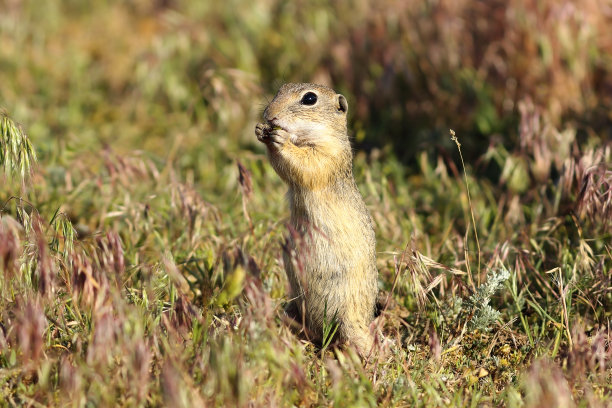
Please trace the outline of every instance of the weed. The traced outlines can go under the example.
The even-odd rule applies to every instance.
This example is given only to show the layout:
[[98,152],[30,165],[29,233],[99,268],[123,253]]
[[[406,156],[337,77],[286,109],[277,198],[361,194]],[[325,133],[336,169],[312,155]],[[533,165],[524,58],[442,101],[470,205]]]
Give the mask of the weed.
[[502,288],[510,276],[510,272],[503,268],[498,270],[492,271],[487,275],[487,279],[483,284],[479,286],[474,294],[470,296],[469,301],[465,303],[470,306],[470,315],[472,316],[470,320],[470,326],[475,329],[480,330],[489,331],[492,325],[496,323],[502,314],[490,306],[491,298],[495,293]]

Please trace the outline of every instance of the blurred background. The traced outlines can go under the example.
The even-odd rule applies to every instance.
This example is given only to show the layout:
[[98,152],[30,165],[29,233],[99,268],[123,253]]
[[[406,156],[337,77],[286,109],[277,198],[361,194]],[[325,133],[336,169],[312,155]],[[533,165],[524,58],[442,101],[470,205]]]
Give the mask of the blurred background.
[[[42,159],[61,165],[71,155],[110,148],[120,152],[140,149],[164,159],[171,150],[180,168],[194,170],[195,179],[203,175],[202,159],[218,160],[242,149],[261,152],[252,131],[267,102],[283,82],[314,82],[330,85],[349,99],[350,127],[357,149],[393,155],[409,165],[418,151],[440,154],[455,148],[448,136],[449,127],[458,132],[467,161],[476,161],[497,145],[509,151],[524,149],[529,140],[521,140],[520,119],[535,115],[547,126],[572,128],[571,135],[549,134],[545,141],[553,150],[573,142],[587,143],[612,136],[612,3],[606,0],[412,1],[386,0],[327,1],[242,0],[208,1],[158,0],[154,1],[0,0],[0,103],[15,120],[25,125]],[[492,178],[499,176],[500,164],[490,159],[485,169]],[[205,150],[215,149],[217,158],[207,156]]]

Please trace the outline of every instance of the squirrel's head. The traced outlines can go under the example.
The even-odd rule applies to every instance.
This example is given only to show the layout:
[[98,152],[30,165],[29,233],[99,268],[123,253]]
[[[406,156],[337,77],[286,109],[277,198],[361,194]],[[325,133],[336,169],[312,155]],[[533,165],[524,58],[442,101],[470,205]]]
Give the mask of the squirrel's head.
[[272,127],[279,127],[292,134],[296,142],[315,143],[322,137],[334,136],[343,139],[347,139],[347,120],[348,104],[344,96],[325,86],[307,83],[289,83],[283,85],[264,112],[264,118]]

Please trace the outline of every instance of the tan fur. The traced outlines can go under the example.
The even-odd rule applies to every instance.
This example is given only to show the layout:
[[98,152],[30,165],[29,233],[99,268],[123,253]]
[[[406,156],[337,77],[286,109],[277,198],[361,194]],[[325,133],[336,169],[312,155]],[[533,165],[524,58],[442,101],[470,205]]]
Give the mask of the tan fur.
[[[285,267],[292,288],[295,304],[304,314],[309,333],[320,340],[326,307],[328,322],[335,313],[339,325],[338,333],[341,340],[354,344],[362,354],[368,355],[373,341],[369,326],[373,318],[377,289],[377,275],[375,251],[375,238],[371,217],[355,184],[352,171],[352,153],[347,131],[347,110],[346,99],[329,88],[313,84],[284,84],[264,112],[265,123],[256,125],[256,134],[259,140],[266,144],[271,165],[289,187],[288,195],[291,211],[291,225],[296,232],[289,237],[289,252],[285,257]],[[300,103],[307,91],[317,94],[317,102],[311,106]]]

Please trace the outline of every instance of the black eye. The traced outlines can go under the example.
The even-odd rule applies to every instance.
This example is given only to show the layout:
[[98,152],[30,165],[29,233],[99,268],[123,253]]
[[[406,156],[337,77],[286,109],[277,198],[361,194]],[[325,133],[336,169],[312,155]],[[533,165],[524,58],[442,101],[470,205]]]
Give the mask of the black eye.
[[302,98],[301,100],[301,104],[306,105],[314,105],[317,101],[317,96],[315,93],[311,92],[307,92]]

